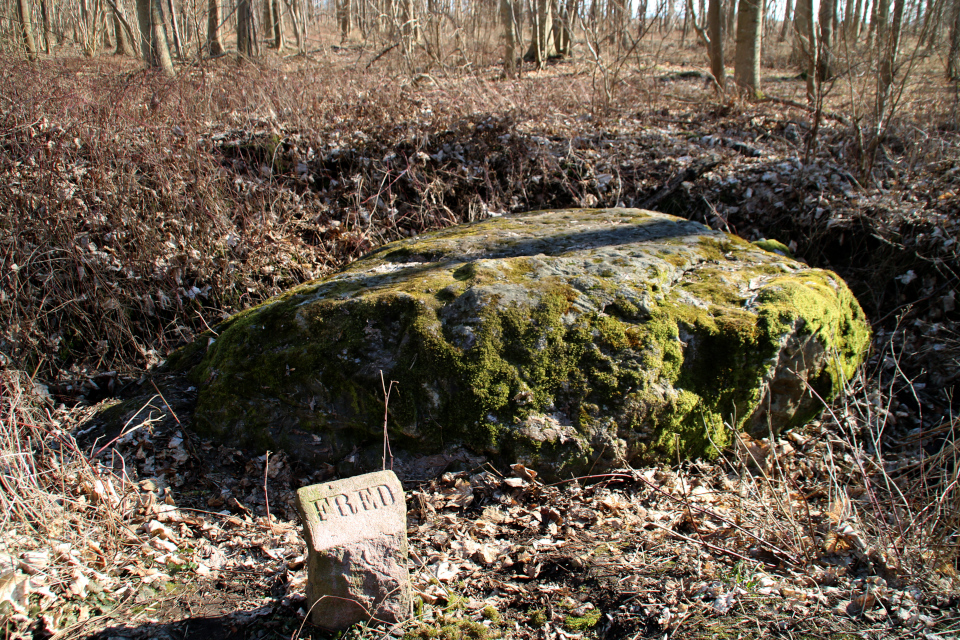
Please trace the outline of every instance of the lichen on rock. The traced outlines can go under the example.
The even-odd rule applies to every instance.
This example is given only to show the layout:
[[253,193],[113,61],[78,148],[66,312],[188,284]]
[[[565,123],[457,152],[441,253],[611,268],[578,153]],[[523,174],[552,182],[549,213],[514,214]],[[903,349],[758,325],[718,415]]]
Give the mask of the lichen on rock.
[[288,449],[301,456],[333,462],[359,456],[366,467],[379,466],[384,412],[382,379],[399,383],[388,405],[392,450],[403,455],[434,453],[462,445],[477,453],[538,468],[553,476],[609,468],[631,461],[715,454],[732,440],[732,427],[765,435],[809,420],[855,371],[871,339],[864,314],[844,282],[831,272],[816,269],[693,222],[659,213],[632,209],[586,209],[537,212],[491,219],[389,244],[328,279],[308,283],[230,319],[171,362],[181,368],[190,362],[198,394],[194,423],[198,429],[232,442]]

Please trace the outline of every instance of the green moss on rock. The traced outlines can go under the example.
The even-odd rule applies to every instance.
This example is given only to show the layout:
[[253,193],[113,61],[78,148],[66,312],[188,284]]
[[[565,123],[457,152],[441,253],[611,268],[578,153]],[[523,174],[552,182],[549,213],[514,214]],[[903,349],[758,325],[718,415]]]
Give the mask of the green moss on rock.
[[555,476],[642,459],[714,454],[730,440],[728,424],[766,434],[807,419],[819,408],[813,390],[826,397],[837,391],[858,365],[869,342],[869,329],[858,304],[840,278],[683,219],[640,210],[610,209],[541,212],[493,219],[387,245],[332,278],[303,285],[233,318],[171,360],[171,367],[187,369],[198,388],[196,428],[228,441],[263,447],[283,446],[304,457],[335,461],[354,454],[377,461],[383,422],[382,376],[400,386],[389,402],[389,421],[394,452],[432,453],[461,444],[476,452],[538,467]]
[[789,248],[789,247],[781,242],[774,239],[762,239],[753,242],[754,245],[766,250],[786,257],[793,258],[794,256],[793,252]]

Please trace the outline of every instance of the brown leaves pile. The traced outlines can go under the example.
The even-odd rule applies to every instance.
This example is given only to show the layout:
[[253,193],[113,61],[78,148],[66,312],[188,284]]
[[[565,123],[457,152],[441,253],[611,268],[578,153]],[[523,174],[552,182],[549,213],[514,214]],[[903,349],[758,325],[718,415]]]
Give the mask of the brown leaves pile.
[[[0,376],[3,387],[0,396],[0,506],[6,516],[0,541],[0,617],[13,637],[35,633],[68,635],[90,623],[90,618],[107,613],[120,618],[125,608],[152,600],[165,591],[167,583],[183,583],[198,579],[215,579],[225,571],[262,570],[265,563],[296,569],[303,566],[304,548],[297,525],[255,514],[238,503],[238,511],[206,512],[179,508],[176,499],[181,473],[191,458],[181,432],[153,431],[161,416],[150,406],[118,438],[85,452],[69,432],[83,416],[52,408],[45,396],[35,393],[27,376],[4,371]],[[264,475],[275,479],[283,472],[285,456],[277,455]],[[151,621],[148,612],[141,614],[140,621]]]
[[531,470],[515,464],[512,477],[502,477],[492,469],[476,473],[448,473],[410,496],[409,533],[415,550],[417,594],[426,605],[425,621],[432,622],[461,597],[476,614],[488,605],[520,622],[514,637],[536,637],[542,628],[568,634],[588,610],[602,611],[595,623],[614,635],[645,629],[673,633],[682,625],[728,615],[756,617],[765,625],[793,624],[793,618],[831,614],[829,626],[848,630],[865,623],[912,633],[932,629],[947,614],[928,593],[948,592],[956,586],[947,573],[917,573],[919,560],[904,539],[896,540],[874,528],[880,524],[853,456],[863,456],[830,429],[818,424],[807,432],[792,432],[773,442],[743,437],[737,456],[717,464],[693,463],[678,471],[660,468],[633,470],[550,485],[541,484]]

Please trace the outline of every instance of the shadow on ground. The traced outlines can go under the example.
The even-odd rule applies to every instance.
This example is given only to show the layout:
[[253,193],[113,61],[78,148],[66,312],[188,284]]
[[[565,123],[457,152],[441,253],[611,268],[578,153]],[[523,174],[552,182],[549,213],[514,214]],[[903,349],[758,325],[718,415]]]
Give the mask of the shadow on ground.
[[261,640],[296,637],[305,640],[313,639],[324,640],[330,636],[307,624],[301,628],[302,621],[295,611],[281,607],[265,606],[220,614],[207,614],[191,616],[176,620],[127,624],[120,622],[91,634],[80,633],[76,636],[92,640],[147,640],[185,640],[190,639],[213,640]]

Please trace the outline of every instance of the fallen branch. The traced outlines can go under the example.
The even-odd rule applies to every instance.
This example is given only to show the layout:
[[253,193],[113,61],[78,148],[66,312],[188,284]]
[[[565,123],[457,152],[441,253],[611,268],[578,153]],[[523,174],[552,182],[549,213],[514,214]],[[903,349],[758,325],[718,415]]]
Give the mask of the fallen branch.
[[711,154],[706,157],[695,161],[673,177],[658,191],[638,205],[640,209],[651,209],[671,195],[685,182],[693,182],[715,168],[721,163],[719,156]]
[[369,70],[374,63],[375,63],[386,54],[392,50],[399,46],[399,42],[386,48],[378,54],[366,65],[365,70]]

